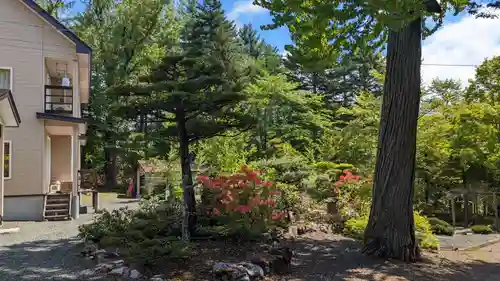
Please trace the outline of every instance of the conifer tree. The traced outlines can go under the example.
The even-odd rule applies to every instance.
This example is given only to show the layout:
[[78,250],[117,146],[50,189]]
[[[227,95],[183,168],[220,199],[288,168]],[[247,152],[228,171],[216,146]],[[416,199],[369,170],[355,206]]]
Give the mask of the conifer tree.
[[191,169],[189,144],[196,141],[223,134],[228,130],[246,128],[251,122],[238,109],[239,103],[244,100],[245,96],[242,91],[244,84],[244,71],[238,62],[240,58],[241,50],[233,23],[227,19],[221,6],[220,0],[206,0],[198,5],[184,31],[179,49],[171,48],[163,58],[160,64],[152,70],[148,76],[141,79],[142,83],[134,86],[126,91],[133,93],[130,102],[136,106],[126,106],[123,110],[134,110],[127,115],[137,115],[137,109],[144,111],[154,120],[165,124],[161,135],[178,139],[180,153],[182,176],[183,193],[186,213],[185,218],[185,224],[189,226],[183,230],[183,238],[188,239],[189,235],[193,233],[196,222],[195,211],[195,197]]
[[257,62],[255,71],[260,77],[262,70],[266,70],[270,73],[275,73],[280,72],[279,69],[281,65],[281,58],[276,47],[266,43],[258,34],[257,30],[253,28],[252,24],[245,24],[238,32],[239,37],[241,41],[243,47],[243,51]]

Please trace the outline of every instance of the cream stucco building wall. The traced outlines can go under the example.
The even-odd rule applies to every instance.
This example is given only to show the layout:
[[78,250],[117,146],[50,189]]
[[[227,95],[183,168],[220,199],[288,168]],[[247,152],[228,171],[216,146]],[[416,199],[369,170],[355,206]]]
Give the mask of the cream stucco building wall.
[[71,153],[67,153],[71,151],[71,136],[52,136],[50,140],[51,146],[51,177],[52,177],[62,182],[67,182],[73,180],[71,175],[72,171],[71,160]]
[[[11,178],[5,180],[4,187],[5,202],[4,206],[6,219],[9,215],[9,209],[16,209],[22,206],[25,210],[10,219],[39,219],[43,208],[43,196],[48,190],[49,174],[47,169],[71,180],[71,166],[64,168],[59,167],[48,168],[49,163],[57,163],[66,157],[71,157],[71,155],[57,155],[48,162],[45,154],[47,137],[43,120],[37,119],[36,112],[44,112],[44,87],[47,79],[46,72],[46,58],[68,61],[75,64],[78,58],[74,44],[45,21],[20,0],[0,0],[0,68],[9,68],[12,72],[12,91],[22,122],[19,128],[5,128],[4,139],[12,142]],[[50,146],[56,148],[58,144],[70,146],[68,151],[71,153],[71,138],[57,137]]]

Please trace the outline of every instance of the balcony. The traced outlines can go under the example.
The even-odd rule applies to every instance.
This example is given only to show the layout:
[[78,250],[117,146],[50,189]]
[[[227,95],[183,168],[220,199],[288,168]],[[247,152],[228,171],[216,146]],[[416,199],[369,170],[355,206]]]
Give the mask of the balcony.
[[90,118],[89,117],[89,109],[88,104],[84,103],[82,103],[80,104],[81,114],[81,118],[86,119]]
[[68,115],[73,116],[73,88],[71,87],[55,85],[45,85],[45,102],[44,109],[45,113]]

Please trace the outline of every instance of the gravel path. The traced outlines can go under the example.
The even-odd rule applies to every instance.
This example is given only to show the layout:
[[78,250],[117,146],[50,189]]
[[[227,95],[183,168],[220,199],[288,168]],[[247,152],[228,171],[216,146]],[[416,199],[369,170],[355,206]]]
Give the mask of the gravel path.
[[[108,280],[94,274],[95,262],[91,260],[87,260],[78,255],[82,247],[77,237],[78,231],[78,225],[88,222],[93,218],[91,214],[80,215],[79,220],[71,221],[6,223],[8,227],[15,225],[20,227],[20,232],[11,234],[0,235],[0,281],[20,281],[24,280],[41,281],[49,280],[66,281]],[[112,202],[104,202],[103,207],[110,209],[126,206],[134,207],[137,203],[117,200]]]
[[500,242],[500,234],[491,234],[487,235],[477,234],[471,234],[467,235],[461,234],[456,234],[453,236],[438,236],[440,243],[441,249],[453,249],[455,248],[464,249],[477,246],[485,243],[491,241],[495,241]]

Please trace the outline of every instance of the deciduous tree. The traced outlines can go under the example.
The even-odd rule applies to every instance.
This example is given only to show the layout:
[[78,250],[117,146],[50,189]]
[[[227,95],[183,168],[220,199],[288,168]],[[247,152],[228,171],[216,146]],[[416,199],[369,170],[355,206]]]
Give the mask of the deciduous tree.
[[287,25],[292,33],[292,38],[297,46],[305,46],[314,52],[316,58],[330,58],[336,54],[343,56],[353,54],[361,46],[372,48],[383,46],[387,37],[387,60],[380,128],[379,146],[375,171],[372,206],[368,226],[365,233],[365,243],[364,252],[374,256],[395,258],[407,261],[415,261],[419,256],[419,251],[415,236],[412,204],[414,180],[417,120],[419,110],[422,21],[423,17],[432,16],[437,22],[431,29],[425,29],[423,34],[430,34],[442,24],[443,12],[451,8],[460,11],[468,7],[475,13],[478,5],[467,1],[441,1],[439,5],[435,0],[417,1],[326,1],[306,2],[295,0],[256,0],[255,2],[269,9],[274,17],[274,23],[271,27]]

